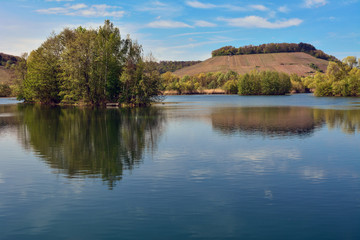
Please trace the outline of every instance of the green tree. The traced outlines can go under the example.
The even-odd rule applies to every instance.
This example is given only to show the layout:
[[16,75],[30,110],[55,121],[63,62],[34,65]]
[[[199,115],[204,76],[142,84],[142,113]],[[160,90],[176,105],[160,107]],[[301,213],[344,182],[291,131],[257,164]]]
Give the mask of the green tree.
[[131,41],[129,37],[123,41],[121,38],[119,29],[115,27],[109,20],[106,20],[103,26],[99,28],[96,40],[97,56],[97,67],[99,82],[95,86],[106,95],[106,99],[110,101],[116,101],[119,96],[120,90],[120,84],[119,77],[122,72],[124,63],[126,62],[126,57],[125,53],[127,52],[129,46],[128,46]]
[[95,30],[87,30],[81,27],[79,27],[73,31],[65,29],[61,34],[65,40],[64,43],[64,48],[61,56],[62,80],[62,92],[61,90],[62,101],[66,103],[71,102],[69,103],[80,101],[89,102],[96,105],[100,100],[101,97],[97,93],[98,89],[96,83],[98,78],[96,73],[95,64],[95,49],[94,49],[96,34]]
[[358,62],[356,57],[354,56],[349,56],[345,58],[342,61],[343,63],[348,65],[351,68],[357,67],[358,66]]
[[51,36],[36,50],[31,53],[25,64],[22,68],[26,73],[22,72],[22,82],[20,98],[26,101],[35,101],[45,103],[80,103],[99,105],[109,102],[118,102],[134,105],[147,105],[154,100],[162,87],[159,74],[156,70],[156,64],[147,64],[143,59],[141,45],[131,40],[129,36],[125,39],[121,39],[119,30],[107,19],[103,25],[97,30],[88,30],[82,27],[75,29],[64,29],[60,34]]
[[59,89],[60,91],[60,81],[59,74],[61,71],[59,62],[60,60],[60,46],[58,43],[58,36],[51,36],[48,40],[43,43],[37,50],[31,52],[27,60],[27,74],[26,78],[23,83],[22,92],[22,98],[26,101],[38,101],[44,103],[56,103],[60,102]]

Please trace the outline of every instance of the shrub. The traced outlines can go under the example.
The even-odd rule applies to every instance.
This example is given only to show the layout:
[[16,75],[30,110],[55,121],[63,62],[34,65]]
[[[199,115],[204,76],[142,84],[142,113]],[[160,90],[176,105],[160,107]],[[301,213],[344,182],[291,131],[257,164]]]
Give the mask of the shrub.
[[332,90],[332,86],[331,82],[327,81],[325,81],[323,82],[317,83],[316,88],[314,94],[317,96],[332,96],[333,94]]
[[7,97],[11,96],[11,89],[9,85],[5,84],[0,84],[0,97]]
[[261,86],[259,74],[256,72],[252,72],[254,73],[246,74],[241,76],[239,82],[238,93],[241,95],[260,95],[261,93]]
[[227,81],[224,85],[223,88],[226,92],[228,94],[237,94],[238,90],[237,81],[235,80],[231,80]]

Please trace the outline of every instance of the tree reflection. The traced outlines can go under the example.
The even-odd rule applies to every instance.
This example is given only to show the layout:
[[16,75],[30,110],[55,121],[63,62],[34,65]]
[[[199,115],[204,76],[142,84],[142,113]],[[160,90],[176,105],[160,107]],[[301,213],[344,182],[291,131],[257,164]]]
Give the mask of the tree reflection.
[[219,131],[224,134],[233,134],[239,132],[246,134],[257,134],[269,136],[305,136],[311,134],[325,123],[329,129],[339,128],[345,133],[352,134],[360,131],[360,109],[348,109],[344,110],[338,109],[316,109],[304,107],[232,107],[230,108],[222,108],[214,109],[211,114],[211,120],[214,129]]
[[349,134],[355,134],[355,133],[360,131],[360,109],[339,110],[335,109],[314,109],[314,113],[315,119],[323,121],[325,121],[329,129],[333,129],[338,128],[342,129],[343,132]]
[[240,108],[231,108],[217,109],[212,112],[211,116],[213,127],[225,134],[232,134],[238,132],[249,134],[257,134],[273,136],[309,135],[313,132],[315,128],[321,125],[321,119],[318,120],[314,118],[313,110],[311,108],[299,107],[244,107]]
[[69,177],[85,176],[96,177],[100,175],[109,185],[111,189],[116,182],[121,179],[124,170],[130,170],[137,166],[142,162],[144,151],[154,149],[162,131],[164,119],[162,112],[156,108],[128,109],[96,109],[68,108],[24,105],[18,108],[23,116],[24,126],[24,130],[20,130],[21,138],[26,146],[31,146],[53,169],[58,169],[60,173],[64,173]]

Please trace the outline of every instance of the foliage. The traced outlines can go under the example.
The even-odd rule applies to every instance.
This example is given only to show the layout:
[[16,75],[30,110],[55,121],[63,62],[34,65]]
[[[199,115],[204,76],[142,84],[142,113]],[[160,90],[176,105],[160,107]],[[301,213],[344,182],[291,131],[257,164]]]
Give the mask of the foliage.
[[316,71],[321,72],[323,72],[316,64],[312,63],[310,63],[309,66]]
[[237,94],[238,90],[237,81],[235,80],[229,80],[224,84],[223,88],[227,94]]
[[11,55],[3,53],[0,53],[0,66],[6,66],[4,67],[9,68],[13,65],[16,64],[19,59],[18,57]]
[[18,79],[22,79],[19,97],[29,102],[33,101],[50,104],[55,103],[82,103],[94,105],[100,105],[109,102],[118,102],[129,105],[148,105],[151,101],[157,100],[156,96],[160,93],[160,76],[155,70],[148,67],[142,56],[142,47],[128,36],[124,39],[121,38],[119,29],[115,27],[110,21],[106,20],[103,26],[96,30],[88,30],[82,27],[75,29],[65,29],[57,35],[53,34],[36,50],[31,52],[25,64],[21,67],[19,72],[27,72]]
[[282,95],[288,93],[291,89],[291,83],[290,78],[287,74],[267,71],[268,72],[259,72],[255,70],[247,74],[241,75],[233,71],[225,73],[209,73],[205,74],[203,73],[193,76],[185,76],[181,79],[177,76],[168,72],[169,73],[162,74],[163,88],[161,89],[178,91],[178,93],[191,93],[205,89],[214,89],[221,88],[228,94],[255,95]]
[[349,56],[347,57],[342,60],[344,64],[346,64],[351,68],[358,67],[359,69],[360,65],[360,58],[359,61],[357,60],[355,56]]
[[309,88],[315,89],[314,94],[317,96],[360,96],[360,70],[357,63],[356,58],[352,57],[346,57],[343,62],[329,62],[327,70],[325,74],[318,73],[313,76],[309,76],[302,79],[303,85]]
[[7,84],[1,84],[0,82],[0,97],[7,97],[11,96],[12,91],[11,90],[10,86]]
[[241,95],[257,95],[261,94],[261,83],[260,76],[259,72],[255,71],[253,71],[244,75],[240,77],[239,82],[238,93]]
[[290,78],[287,74],[270,71],[265,71],[261,72],[253,71],[249,73],[244,75],[240,78],[239,85],[239,94],[242,95],[283,95],[287,93],[291,90],[291,83]]
[[290,77],[290,79],[292,87],[292,91],[296,93],[302,93],[309,92],[309,89],[304,86],[306,85],[302,81],[301,77],[300,77],[296,74],[291,74]]
[[299,44],[293,43],[271,43],[259,45],[257,46],[249,45],[237,48],[232,46],[226,46],[216,50],[212,51],[212,57],[219,56],[236,55],[257,54],[270,53],[293,52],[302,52],[307,53],[317,58],[324,59],[330,61],[339,61],[335,57],[324,53],[323,51],[316,49],[313,45],[305,43],[300,42]]
[[59,66],[60,52],[60,47],[58,39],[58,36],[52,36],[36,50],[31,52],[27,60],[27,74],[26,78],[23,83],[22,91],[21,97],[26,101],[33,101],[37,100],[43,103],[55,103],[60,101],[59,93],[60,89],[60,81],[59,74],[61,70]]

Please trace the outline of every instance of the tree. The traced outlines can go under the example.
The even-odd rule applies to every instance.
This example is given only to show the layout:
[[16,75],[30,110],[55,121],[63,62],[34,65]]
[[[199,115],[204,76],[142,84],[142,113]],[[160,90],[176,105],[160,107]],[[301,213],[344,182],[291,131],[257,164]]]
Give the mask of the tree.
[[60,102],[60,98],[59,94],[60,90],[60,81],[59,74],[61,70],[59,65],[60,57],[60,47],[58,43],[58,36],[51,36],[48,40],[43,43],[37,50],[31,52],[27,60],[27,74],[26,78],[23,83],[22,92],[22,98],[26,101],[38,101],[44,103],[56,103]]
[[97,30],[88,30],[80,26],[75,29],[65,29],[58,35],[54,34],[49,38],[36,50],[32,52],[22,68],[27,74],[22,74],[23,80],[20,97],[26,101],[35,101],[49,104],[54,103],[82,103],[94,105],[100,105],[110,102],[119,102],[134,105],[146,105],[156,99],[155,95],[160,93],[161,85],[160,76],[153,64],[146,65],[143,59],[141,46],[129,36],[125,39],[121,39],[119,30],[107,19],[103,25]]
[[351,68],[357,67],[358,66],[358,62],[355,56],[349,56],[345,58],[342,61],[343,63],[348,65]]
[[61,94],[63,102],[71,102],[69,103],[80,101],[88,102],[95,104],[101,102],[101,97],[98,93],[98,86],[96,83],[98,80],[98,76],[95,67],[95,44],[96,32],[93,30],[86,30],[85,28],[79,27],[73,31],[66,29],[60,34],[64,37],[64,48],[61,57],[62,79],[62,89]]
[[100,81],[97,85],[104,93],[107,100],[112,101],[116,101],[118,97],[120,90],[120,84],[119,77],[122,73],[123,67],[126,61],[125,54],[127,51],[128,45],[131,40],[130,38],[123,40],[121,38],[119,29],[115,27],[109,20],[106,20],[103,26],[99,28],[96,40],[97,56],[97,68],[99,75],[99,81]]

